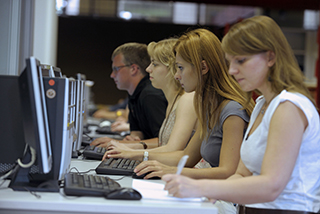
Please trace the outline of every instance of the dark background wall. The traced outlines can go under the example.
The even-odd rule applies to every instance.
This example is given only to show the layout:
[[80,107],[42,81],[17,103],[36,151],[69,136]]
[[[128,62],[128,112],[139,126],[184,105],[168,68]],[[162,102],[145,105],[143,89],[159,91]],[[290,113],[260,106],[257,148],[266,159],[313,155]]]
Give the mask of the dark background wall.
[[[168,24],[150,23],[145,22],[129,21],[88,17],[63,17],[59,16],[58,39],[57,65],[67,77],[71,77],[78,73],[85,74],[88,80],[94,81],[95,83],[92,89],[95,103],[100,104],[115,104],[121,98],[125,98],[128,94],[124,91],[119,91],[110,77],[111,71],[111,54],[116,47],[127,42],[138,42],[147,44],[152,41],[156,41],[173,36],[178,36],[182,33],[191,28],[196,28],[201,26],[195,26]],[[221,40],[223,33],[223,29],[208,26],[204,26],[216,34]]]

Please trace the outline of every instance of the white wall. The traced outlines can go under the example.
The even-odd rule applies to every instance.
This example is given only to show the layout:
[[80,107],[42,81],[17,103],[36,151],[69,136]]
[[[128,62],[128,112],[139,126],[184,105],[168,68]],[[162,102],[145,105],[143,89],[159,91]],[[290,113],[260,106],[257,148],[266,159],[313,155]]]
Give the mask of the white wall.
[[13,75],[18,73],[19,50],[20,18],[19,14],[21,10],[21,0],[12,1],[14,0],[0,0],[0,30],[1,28],[0,35],[0,74],[9,74]]
[[34,24],[33,51],[33,56],[40,60],[41,63],[56,66],[57,50],[57,44],[58,16],[56,15],[55,4],[55,0],[35,0]]
[[55,12],[55,0],[0,0],[0,48],[0,74],[13,75],[18,75],[25,66],[25,60],[27,57],[34,56],[39,59],[42,64],[56,65],[57,41],[57,30],[58,18]]

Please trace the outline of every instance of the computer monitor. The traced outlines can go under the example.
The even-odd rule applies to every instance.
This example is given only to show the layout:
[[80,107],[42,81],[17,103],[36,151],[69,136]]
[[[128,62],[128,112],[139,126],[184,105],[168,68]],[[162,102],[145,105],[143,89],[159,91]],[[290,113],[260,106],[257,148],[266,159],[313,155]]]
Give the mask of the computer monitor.
[[70,155],[71,153],[72,157],[78,157],[78,151],[74,151],[74,145],[77,139],[76,131],[76,127],[75,123],[76,119],[76,81],[74,78],[70,77],[69,79],[68,77],[69,82],[68,99],[68,124],[68,132],[67,136],[69,144],[70,146],[71,144],[71,150]]
[[27,144],[28,150],[21,159],[18,159],[19,168],[13,176],[12,180],[9,187],[15,190],[20,190],[25,191],[38,189],[38,187],[43,181],[34,180],[30,175],[31,167],[34,166],[33,170],[37,170],[38,173],[48,174],[52,168],[52,154],[47,111],[46,106],[45,93],[43,83],[42,73],[40,63],[36,58],[31,57],[26,60],[26,67],[20,75],[19,80],[20,98],[22,109],[23,127],[25,142]]
[[76,91],[75,96],[75,125],[76,139],[73,145],[73,157],[76,157],[79,150],[80,150],[82,142],[83,129],[84,123],[83,125],[83,121],[85,113],[85,77],[81,74],[77,74],[77,78],[75,81],[75,87]]
[[21,157],[24,153],[25,147],[25,143],[23,131],[22,108],[20,103],[20,99],[18,79],[19,76],[13,75],[0,75],[0,100],[3,100],[0,104],[0,148],[0,176],[4,176],[14,168],[16,164],[17,159]]
[[61,69],[57,67],[50,65],[41,64],[42,76],[47,77],[62,77]]
[[62,77],[43,77],[43,81],[44,87],[46,94],[46,102],[50,133],[51,144],[53,156],[53,164],[51,172],[47,175],[43,175],[43,180],[51,179],[56,180],[61,180],[64,178],[64,174],[69,170],[71,159],[72,145],[68,139],[68,125],[69,127],[68,118],[68,109],[69,87],[69,79]]

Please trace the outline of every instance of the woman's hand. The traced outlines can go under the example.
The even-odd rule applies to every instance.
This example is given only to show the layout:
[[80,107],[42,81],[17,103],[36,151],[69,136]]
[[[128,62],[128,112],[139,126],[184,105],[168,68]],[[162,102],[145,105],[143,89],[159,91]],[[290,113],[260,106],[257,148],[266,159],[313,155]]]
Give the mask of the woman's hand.
[[148,179],[154,177],[161,177],[166,174],[176,173],[177,167],[168,166],[157,161],[153,160],[149,161],[144,161],[137,166],[134,170],[134,171],[138,176],[146,173],[151,172],[151,173],[145,176],[144,179]]
[[129,147],[125,144],[121,143],[120,142],[115,140],[111,140],[108,144],[107,149],[109,150],[113,150],[117,149],[119,152],[124,151],[135,151]]
[[162,180],[166,182],[165,189],[166,190],[168,190],[168,193],[175,197],[183,198],[196,197],[194,198],[202,197],[204,196],[202,192],[202,188],[207,188],[202,186],[201,184],[201,180],[196,180],[180,175],[171,174],[167,174],[162,177]]
[[128,135],[122,140],[127,141],[141,141],[141,139],[137,136]]
[[135,151],[122,143],[121,143],[117,141],[113,140],[109,142],[107,146],[107,150],[108,150],[104,155],[102,159],[103,160],[107,158],[119,158],[132,159]]
[[113,139],[108,137],[100,137],[102,138],[98,138],[91,142],[90,145],[93,146],[97,146],[107,148],[110,141],[114,140]]

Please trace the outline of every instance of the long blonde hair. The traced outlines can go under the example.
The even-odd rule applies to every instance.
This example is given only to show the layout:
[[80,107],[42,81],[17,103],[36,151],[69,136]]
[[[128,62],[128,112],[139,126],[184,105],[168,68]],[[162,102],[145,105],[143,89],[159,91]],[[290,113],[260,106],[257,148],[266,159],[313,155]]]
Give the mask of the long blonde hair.
[[[280,28],[273,19],[266,16],[254,16],[232,26],[229,31],[222,40],[222,47],[225,52],[231,55],[252,55],[269,51],[271,51],[275,53],[276,60],[273,66],[269,70],[269,79],[273,91],[278,94],[283,90],[291,91],[301,93],[310,99],[316,107],[316,104],[304,82],[305,77],[300,69],[293,52],[286,38]],[[248,96],[251,96],[252,92],[249,92]],[[254,92],[261,94],[258,90]]]
[[[197,73],[198,83],[195,90],[194,106],[197,114],[201,129],[201,138],[209,137],[208,130],[213,130],[213,129],[218,121],[221,111],[225,105],[225,101],[233,100],[239,103],[244,107],[246,103],[246,93],[243,92],[234,78],[228,74],[228,68],[224,53],[221,46],[220,40],[210,31],[206,29],[195,29],[182,35],[179,39],[174,49],[175,53],[180,55],[185,61],[193,65],[195,69],[193,70]],[[201,63],[204,59],[209,69],[206,74],[202,75]],[[246,105],[245,110],[250,116],[253,109],[254,104],[251,100],[250,105]]]

